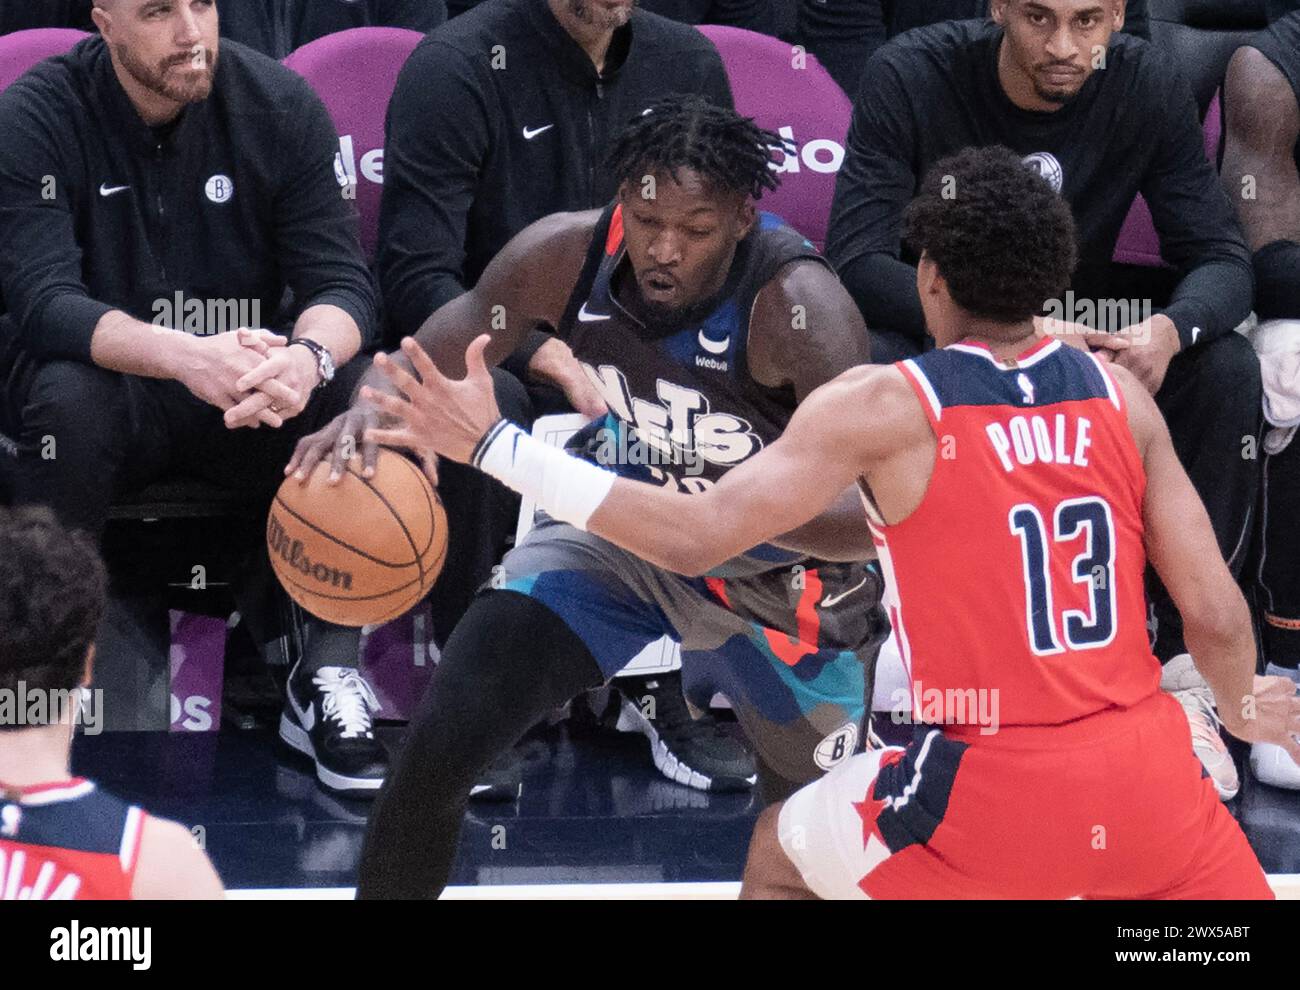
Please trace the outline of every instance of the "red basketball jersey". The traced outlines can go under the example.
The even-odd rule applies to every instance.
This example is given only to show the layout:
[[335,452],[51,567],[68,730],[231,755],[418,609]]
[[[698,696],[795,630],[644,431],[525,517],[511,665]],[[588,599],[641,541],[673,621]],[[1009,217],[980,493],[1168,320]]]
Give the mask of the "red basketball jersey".
[[[1142,503],[1147,478],[1129,427],[1122,393],[1099,359],[1048,338],[1001,364],[985,346],[965,341],[897,364],[922,403],[938,441],[932,476],[920,506],[898,525],[884,526],[870,503],[867,509],[887,586],[885,601],[912,684],[913,717],[918,721],[987,726],[990,713],[1001,726],[1056,725],[1114,707],[1131,707],[1159,689],[1159,667],[1149,648],[1146,621]],[[958,729],[956,735],[978,741],[980,733]]]
[[141,809],[98,790],[92,781],[77,778],[60,782],[24,788],[19,799],[0,800],[0,900],[59,900],[130,899],[145,815]]

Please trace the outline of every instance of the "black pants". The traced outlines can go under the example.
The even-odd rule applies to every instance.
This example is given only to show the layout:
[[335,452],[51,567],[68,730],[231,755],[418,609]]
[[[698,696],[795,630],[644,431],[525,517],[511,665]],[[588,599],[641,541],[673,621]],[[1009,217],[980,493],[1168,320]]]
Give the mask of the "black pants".
[[[1174,448],[1206,508],[1221,551],[1234,576],[1239,579],[1248,552],[1260,477],[1259,435],[1262,422],[1262,388],[1259,365],[1249,341],[1235,332],[1174,355],[1155,400],[1168,424]],[[1147,590],[1155,625],[1155,654],[1162,664],[1186,649],[1181,616],[1152,569],[1148,569]],[[905,335],[888,331],[872,331],[872,360],[887,363],[917,356],[933,344],[928,337],[924,346]]]
[[[7,371],[4,432],[17,441],[19,451],[13,486],[14,504],[49,504],[66,525],[81,528],[100,539],[112,500],[163,478],[183,475],[245,496],[249,502],[267,506],[283,479],[283,470],[299,437],[319,428],[344,409],[366,362],[356,360],[343,367],[330,385],[314,394],[305,411],[278,430],[269,428],[228,430],[220,410],[195,397],[179,382],[126,375],[72,360],[37,361],[20,353]],[[297,610],[305,669],[331,664],[354,665],[358,660],[359,630],[330,624]]]
[[[1240,580],[1249,548],[1261,473],[1260,432],[1262,424],[1262,387],[1258,360],[1248,340],[1234,332],[1175,355],[1155,400],[1168,424],[1174,448],[1206,508],[1221,551],[1233,575]],[[1155,656],[1163,663],[1185,651],[1182,619],[1167,592],[1149,568],[1148,591],[1155,622]]]
[[1297,553],[1297,523],[1300,519],[1300,435],[1293,435],[1286,447],[1264,458],[1261,503],[1259,559],[1255,576],[1263,655],[1266,662],[1289,668],[1300,666],[1300,557]]

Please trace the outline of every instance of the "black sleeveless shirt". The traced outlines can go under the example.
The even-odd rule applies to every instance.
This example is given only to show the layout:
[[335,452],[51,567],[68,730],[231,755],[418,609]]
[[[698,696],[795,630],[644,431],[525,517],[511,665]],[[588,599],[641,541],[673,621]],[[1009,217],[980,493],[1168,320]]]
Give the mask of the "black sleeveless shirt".
[[[752,232],[739,244],[727,279],[711,310],[666,334],[651,330],[616,300],[612,286],[617,272],[630,264],[624,244],[621,207],[616,203],[606,208],[599,219],[580,275],[555,332],[567,342],[608,405],[610,414],[581,431],[569,447],[625,477],[695,493],[711,487],[728,469],[759,452],[783,433],[797,402],[792,389],[763,386],[750,376],[747,352],[750,315],[757,294],[785,264],[801,259],[827,264],[804,237],[774,215],[761,212]],[[748,571],[770,569],[806,559],[801,555],[766,545],[750,551]]]

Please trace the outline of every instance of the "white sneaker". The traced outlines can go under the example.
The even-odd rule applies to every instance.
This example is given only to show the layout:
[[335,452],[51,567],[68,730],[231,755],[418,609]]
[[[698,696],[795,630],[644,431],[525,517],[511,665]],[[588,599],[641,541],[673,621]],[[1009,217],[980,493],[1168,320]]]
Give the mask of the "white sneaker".
[[1225,801],[1235,797],[1239,789],[1239,778],[1234,762],[1220,731],[1221,721],[1217,714],[1212,691],[1196,669],[1190,653],[1174,656],[1163,668],[1160,687],[1180,702],[1188,721],[1194,751],[1213,781],[1220,798]]
[[[1284,748],[1273,743],[1257,742],[1252,745],[1250,763],[1253,774],[1261,782],[1276,787],[1295,790],[1300,790],[1300,767]],[[1300,680],[1300,672],[1269,664],[1265,673],[1269,676],[1284,676],[1294,681]]]

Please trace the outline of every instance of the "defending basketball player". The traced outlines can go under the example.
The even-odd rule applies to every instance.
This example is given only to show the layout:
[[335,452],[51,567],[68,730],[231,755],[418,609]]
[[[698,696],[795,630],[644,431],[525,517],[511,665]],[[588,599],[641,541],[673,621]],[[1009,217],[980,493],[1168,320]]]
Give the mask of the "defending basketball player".
[[[70,776],[70,752],[80,689],[89,686],[94,655],[93,639],[107,600],[105,572],[91,537],[62,527],[46,507],[0,508],[0,694],[7,696],[0,722],[0,900],[203,899],[223,897],[222,885],[206,854],[183,825],[154,817],[97,787],[93,781]],[[31,698],[49,699],[33,706]],[[33,725],[28,713],[39,712]]]
[[[610,410],[575,437],[574,448],[640,485],[702,492],[779,437],[799,400],[867,357],[867,335],[851,299],[808,241],[770,215],[758,215],[754,200],[778,181],[769,163],[780,137],[699,98],[663,99],[628,125],[609,154],[621,193],[605,210],[553,215],[525,229],[493,260],[474,289],[435,312],[410,346],[457,371],[473,338],[492,330],[484,361],[500,361],[539,322],[555,329],[583,366]],[[857,750],[870,694],[869,662],[888,627],[879,606],[880,578],[866,563],[872,543],[849,478],[836,505],[800,529],[739,548],[709,574],[687,579],[565,522],[563,514],[541,521],[511,553],[451,636],[406,739],[400,767],[372,816],[361,863],[360,896],[435,896],[448,880],[467,793],[477,774],[542,715],[613,676],[644,648],[667,634],[681,643],[686,699],[702,710],[716,691],[727,695],[757,752],[760,788],[769,801],[784,796]],[[301,444],[290,470],[306,472],[326,453],[338,464],[378,421],[378,407],[364,397],[349,415]],[[702,762],[682,773],[697,788],[735,788],[730,765]],[[389,385],[378,370],[367,381]]]
[[912,682],[955,699],[999,691],[1001,726],[994,734],[955,711],[919,729],[912,745],[859,754],[763,814],[756,826],[743,890],[744,896],[1266,898],[1272,893],[1253,853],[1194,756],[1178,704],[1158,690],[1159,668],[1148,647],[1142,573],[1148,557],[1178,603],[1197,665],[1212,688],[1228,730],[1245,741],[1269,740],[1300,756],[1300,700],[1286,678],[1254,678],[1255,650],[1246,604],[1218,553],[1206,512],[1180,465],[1153,400],[1127,370],[1035,333],[1032,317],[1066,285],[1075,260],[1073,225],[1066,204],[1008,150],[995,148],[965,151],[936,165],[907,215],[908,238],[922,254],[917,279],[928,325],[942,349],[894,366],[853,369],[806,398],[779,439],[696,495],[631,482],[537,442],[496,416],[480,338],[468,349],[466,379],[447,380],[419,348],[407,347],[421,382],[390,361],[383,366],[405,397],[373,396],[402,426],[373,432],[381,443],[439,450],[536,497],[552,516],[681,574],[694,575],[819,513],[850,483],[858,484],[887,584],[886,602]]

